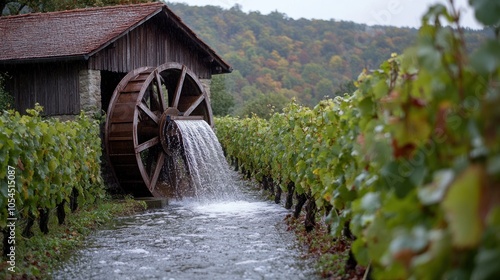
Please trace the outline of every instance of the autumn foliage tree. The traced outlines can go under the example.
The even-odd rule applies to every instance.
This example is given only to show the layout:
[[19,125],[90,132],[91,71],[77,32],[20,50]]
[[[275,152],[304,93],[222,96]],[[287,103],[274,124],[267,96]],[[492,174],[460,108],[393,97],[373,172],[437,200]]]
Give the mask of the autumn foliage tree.
[[[399,28],[387,26],[369,26],[346,21],[294,19],[276,11],[266,15],[256,12],[244,13],[238,5],[228,9],[212,6],[199,7],[176,3],[166,3],[177,14],[211,46],[229,62],[235,70],[225,78],[233,85],[227,91],[235,97],[234,115],[247,115],[252,112],[261,115],[271,105],[281,104],[280,99],[295,99],[298,103],[312,107],[323,99],[353,91],[352,83],[364,69],[375,69],[392,53],[400,53],[415,41],[419,30],[412,28]],[[466,45],[469,51],[476,49],[491,33],[485,30],[475,30],[465,29],[464,33]],[[262,104],[263,108],[257,108],[255,104]]]

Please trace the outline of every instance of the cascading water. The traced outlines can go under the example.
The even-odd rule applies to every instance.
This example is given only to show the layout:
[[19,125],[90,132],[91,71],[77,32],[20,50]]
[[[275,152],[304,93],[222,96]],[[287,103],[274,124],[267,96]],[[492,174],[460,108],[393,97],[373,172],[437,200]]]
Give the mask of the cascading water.
[[185,176],[189,176],[189,187],[192,191],[194,197],[204,200],[226,200],[235,198],[237,191],[229,166],[224,156],[221,145],[211,127],[204,120],[177,120],[175,123],[179,132],[177,133],[178,137],[182,137],[182,151],[175,153],[177,158],[182,156],[183,160],[176,159],[177,164],[186,161],[186,167],[182,168],[176,167],[176,177],[181,179]]
[[189,120],[172,123],[172,139],[171,164],[165,167],[165,175],[176,182],[177,187],[189,189],[180,197],[193,196],[195,200],[187,199],[170,201],[165,208],[147,211],[130,217],[119,218],[113,223],[93,234],[85,243],[85,248],[73,255],[66,264],[52,274],[54,279],[212,279],[318,279],[310,261],[301,257],[301,249],[295,246],[295,236],[287,228],[282,219],[290,212],[274,202],[262,201],[262,196],[256,191],[252,182],[239,179],[237,173],[229,168],[217,138],[206,122]]

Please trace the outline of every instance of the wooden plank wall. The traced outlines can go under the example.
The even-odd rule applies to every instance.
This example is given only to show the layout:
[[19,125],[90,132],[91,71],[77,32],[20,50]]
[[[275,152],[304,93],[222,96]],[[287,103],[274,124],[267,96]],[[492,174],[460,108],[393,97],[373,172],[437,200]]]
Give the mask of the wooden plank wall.
[[181,63],[186,65],[202,79],[207,79],[211,77],[210,64],[200,56],[203,54],[195,47],[189,44],[189,40],[170,22],[162,17],[156,16],[138,27],[119,39],[115,42],[93,56],[89,58],[89,69],[109,71],[123,73],[127,73],[134,69],[145,66],[157,66],[170,61]]
[[9,78],[6,83],[6,88],[15,98],[15,107],[19,112],[24,113],[28,109],[33,108],[37,102],[44,107],[44,115],[63,115],[80,114],[79,82],[78,81],[79,71],[84,66],[80,63],[67,63],[52,63],[24,64],[7,67],[2,67],[2,72],[7,72]]

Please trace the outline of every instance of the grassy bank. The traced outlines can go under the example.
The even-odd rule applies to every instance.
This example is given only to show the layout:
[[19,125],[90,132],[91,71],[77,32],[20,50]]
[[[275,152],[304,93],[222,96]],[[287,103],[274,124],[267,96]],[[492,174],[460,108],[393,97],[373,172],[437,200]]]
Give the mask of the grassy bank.
[[300,246],[306,248],[307,252],[303,257],[315,260],[315,268],[317,272],[323,279],[348,280],[364,279],[366,268],[358,265],[350,258],[349,253],[352,242],[353,241],[345,237],[339,238],[335,238],[329,233],[326,225],[320,221],[319,217],[316,218],[317,222],[312,231],[308,232],[305,229],[305,212],[298,219],[294,218],[292,214],[287,215],[285,220],[289,231],[293,231],[297,237]]
[[105,199],[80,209],[75,212],[68,215],[64,224],[59,225],[55,214],[50,215],[49,225],[50,231],[48,234],[42,234],[36,223],[33,228],[34,236],[30,238],[21,237],[21,231],[25,225],[20,222],[16,225],[15,268],[15,273],[7,269],[12,266],[3,258],[0,267],[0,279],[45,279],[50,278],[51,271],[55,268],[73,252],[82,246],[84,239],[93,231],[112,220],[116,217],[129,215],[145,209],[145,203],[136,201],[132,199],[125,199],[117,200]]

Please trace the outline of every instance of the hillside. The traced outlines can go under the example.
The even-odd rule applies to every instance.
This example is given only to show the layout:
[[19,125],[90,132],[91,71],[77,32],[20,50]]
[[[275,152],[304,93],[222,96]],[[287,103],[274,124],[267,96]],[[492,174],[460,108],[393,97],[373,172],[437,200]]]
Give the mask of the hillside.
[[[229,10],[214,6],[201,7],[175,3],[166,3],[174,12],[204,40],[218,52],[234,69],[233,73],[225,76],[226,90],[232,94],[235,100],[234,113],[240,115],[252,112],[265,116],[269,104],[279,107],[290,99],[295,98],[301,103],[312,106],[325,97],[352,91],[353,87],[352,82],[363,70],[376,68],[393,53],[400,53],[415,41],[418,29],[377,26],[373,27],[347,21],[292,19],[281,13],[275,12],[265,15],[258,12],[244,13],[237,4]],[[466,30],[469,49],[473,49],[485,35],[484,31]]]

